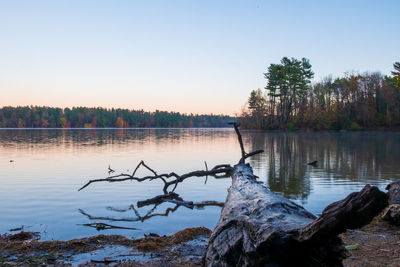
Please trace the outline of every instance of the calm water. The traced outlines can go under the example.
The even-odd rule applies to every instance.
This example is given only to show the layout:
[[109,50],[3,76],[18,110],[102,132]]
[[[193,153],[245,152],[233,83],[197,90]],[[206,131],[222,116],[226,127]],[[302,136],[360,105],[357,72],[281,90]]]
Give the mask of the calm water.
[[[58,239],[63,240],[98,234],[97,230],[82,224],[101,222],[117,226],[140,228],[140,230],[112,229],[100,232],[107,234],[118,234],[139,237],[146,233],[171,234],[186,227],[203,226],[214,228],[220,215],[220,207],[212,206],[192,210],[169,203],[138,208],[136,202],[162,193],[162,184],[156,181],[141,183],[134,182],[114,183],[95,183],[80,192],[76,191],[91,178],[106,178],[109,164],[117,173],[132,171],[141,159],[158,172],[174,172],[181,173],[203,169],[205,160],[209,167],[223,163],[235,164],[241,156],[235,133],[230,129],[133,129],[117,130],[113,129],[95,130],[7,130],[1,129],[0,137],[0,234],[24,225],[26,231],[40,231],[44,240]],[[345,197],[350,192],[360,190],[367,182],[383,189],[388,182],[400,178],[400,134],[391,132],[373,132],[271,133],[242,131],[246,150],[264,149],[265,153],[253,157],[250,161],[256,174],[271,190],[294,200],[315,214],[320,213],[327,204]],[[192,177],[178,186],[176,192],[185,200],[198,202],[211,200],[224,202],[231,179],[210,179],[204,184],[205,178]],[[316,167],[304,165],[313,160],[319,160]],[[143,169],[139,174],[147,175]]]

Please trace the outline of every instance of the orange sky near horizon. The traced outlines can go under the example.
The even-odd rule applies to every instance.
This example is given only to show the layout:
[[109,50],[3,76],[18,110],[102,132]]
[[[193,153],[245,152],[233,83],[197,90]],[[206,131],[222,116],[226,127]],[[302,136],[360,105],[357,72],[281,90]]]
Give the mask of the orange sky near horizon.
[[153,111],[157,110],[164,111],[171,111],[190,114],[221,114],[234,116],[236,114],[240,113],[241,107],[246,103],[248,91],[243,89],[243,94],[235,97],[231,93],[230,95],[222,90],[211,94],[202,92],[202,90],[189,91],[181,90],[174,90],[166,91],[146,88],[142,90],[136,90],[127,88],[119,87],[119,89],[108,89],[106,86],[101,89],[99,84],[98,86],[91,86],[87,89],[75,87],[76,89],[71,90],[60,86],[52,90],[43,87],[39,90],[28,90],[14,86],[9,86],[13,89],[7,91],[0,99],[0,107],[5,106],[44,106],[64,108],[79,107],[77,106],[89,107],[120,108],[138,110]]

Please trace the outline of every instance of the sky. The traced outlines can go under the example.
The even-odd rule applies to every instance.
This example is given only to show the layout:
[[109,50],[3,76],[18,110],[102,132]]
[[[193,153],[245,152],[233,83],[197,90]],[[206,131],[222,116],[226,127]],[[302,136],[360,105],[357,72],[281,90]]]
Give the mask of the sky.
[[58,107],[86,106],[91,107],[115,107],[133,109],[177,111],[182,113],[221,114],[233,115],[239,113],[252,90],[265,87],[266,81],[263,74],[271,63],[278,63],[283,56],[309,59],[317,81],[327,75],[339,76],[346,72],[379,71],[388,76],[393,68],[393,63],[400,60],[400,33],[398,28],[399,0],[295,1],[218,1],[197,0],[175,1],[130,1],[74,0],[44,1],[0,0],[0,106],[34,105]]

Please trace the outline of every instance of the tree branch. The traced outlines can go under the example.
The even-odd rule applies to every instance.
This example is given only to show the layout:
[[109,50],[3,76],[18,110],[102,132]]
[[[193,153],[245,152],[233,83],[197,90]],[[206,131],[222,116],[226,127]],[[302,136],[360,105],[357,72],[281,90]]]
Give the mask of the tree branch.
[[239,164],[243,163],[244,165],[246,159],[257,154],[264,152],[264,150],[258,150],[248,153],[246,153],[244,147],[241,134],[238,128],[240,125],[239,123],[233,122],[227,123],[233,126],[237,135],[239,144],[241,149],[241,154],[242,156],[240,160],[239,159]]
[[[169,173],[157,174],[155,171],[145,164],[143,159],[137,166],[132,174],[120,173],[122,174],[107,177],[100,179],[95,179],[88,181],[85,185],[81,187],[78,191],[80,191],[88,186],[93,183],[98,182],[119,182],[133,180],[140,182],[148,180],[151,181],[157,179],[161,179],[164,184],[163,190],[164,194],[168,194],[168,188],[173,185],[175,187],[170,191],[172,192],[175,190],[178,184],[188,178],[193,177],[212,176],[218,178],[229,177],[233,169],[230,165],[226,164],[218,165],[210,170],[202,170],[194,171],[180,175],[179,175],[174,172]],[[153,175],[141,177],[135,177],[134,175],[141,165],[150,170],[153,174]],[[168,178],[176,178],[172,180],[167,181]]]
[[[150,181],[154,180],[159,179],[164,183],[163,190],[164,195],[174,192],[180,182],[182,182],[186,179],[192,177],[206,177],[205,182],[206,184],[208,176],[212,176],[215,178],[221,178],[230,177],[233,170],[232,166],[228,164],[222,164],[214,166],[211,170],[209,170],[206,162],[204,162],[206,170],[200,170],[194,171],[180,175],[174,172],[169,173],[157,174],[157,172],[151,168],[142,160],[141,160],[134,170],[132,174],[124,173],[117,175],[109,176],[105,178],[99,179],[94,179],[90,180],[78,190],[79,192],[91,184],[97,182],[110,182],[135,181],[140,182],[148,180]],[[233,126],[237,135],[240,146],[242,156],[239,163],[245,163],[245,160],[250,157],[263,152],[263,150],[258,150],[248,153],[245,152],[241,134],[238,127],[241,126],[237,122],[228,123]],[[145,177],[135,177],[136,173],[141,166],[142,166],[151,172],[154,175],[143,176]],[[173,186],[172,190],[168,190],[170,186]],[[174,178],[172,180],[169,178]]]

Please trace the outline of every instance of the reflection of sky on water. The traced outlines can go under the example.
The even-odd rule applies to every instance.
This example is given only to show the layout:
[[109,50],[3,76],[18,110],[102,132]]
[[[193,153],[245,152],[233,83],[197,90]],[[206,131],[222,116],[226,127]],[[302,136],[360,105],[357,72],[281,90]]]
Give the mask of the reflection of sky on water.
[[[179,173],[203,169],[205,159],[209,167],[222,163],[234,164],[238,161],[240,153],[234,131],[230,129],[137,129],[122,130],[107,129],[103,130],[0,130],[0,211],[1,215],[0,232],[23,225],[33,226],[29,230],[41,231],[44,239],[70,239],[99,233],[94,229],[77,225],[92,222],[77,210],[81,209],[93,216],[107,217],[134,218],[135,214],[130,210],[123,213],[112,211],[106,207],[127,209],[130,205],[161,193],[162,186],[158,181],[149,182],[101,183],[93,184],[79,193],[77,189],[89,179],[106,177],[108,164],[118,172],[133,171],[137,163],[142,159],[158,172],[175,171]],[[272,190],[303,204],[313,213],[320,213],[327,204],[342,198],[350,192],[358,190],[367,182],[383,187],[392,179],[399,179],[400,137],[398,133],[383,132],[311,133],[268,133],[243,131],[245,147],[249,150],[264,148],[266,152],[250,160],[255,172]],[[138,231],[122,230],[107,230],[106,234],[122,234],[138,236],[151,232],[168,235],[185,227],[199,226],[214,227],[219,217],[221,208],[210,206],[200,210],[181,207],[170,213],[168,217],[156,216],[143,222],[117,222],[119,226],[142,228]],[[177,191],[184,200],[203,201],[207,200],[224,201],[231,179],[216,180],[209,178],[206,186],[203,178],[192,178],[179,185]],[[171,203],[165,203],[157,207],[156,214],[176,206]],[[139,214],[146,214],[152,206],[138,208]],[[307,166],[303,163],[318,160],[318,167]]]

